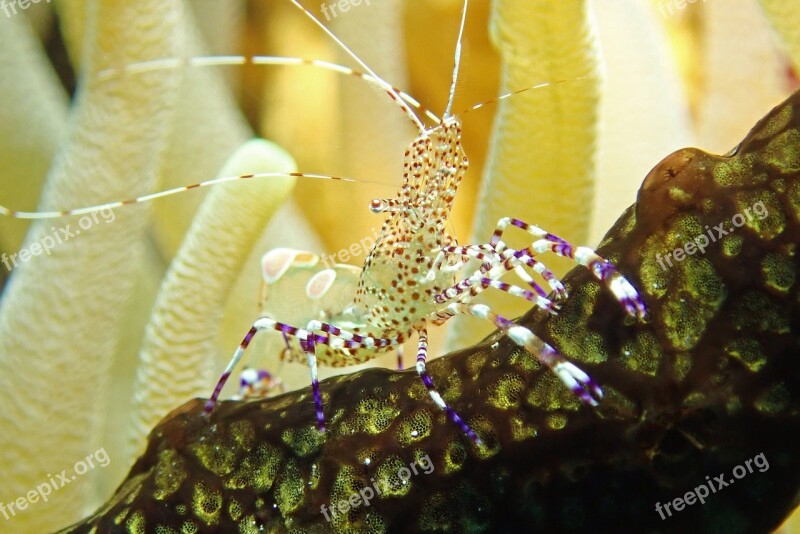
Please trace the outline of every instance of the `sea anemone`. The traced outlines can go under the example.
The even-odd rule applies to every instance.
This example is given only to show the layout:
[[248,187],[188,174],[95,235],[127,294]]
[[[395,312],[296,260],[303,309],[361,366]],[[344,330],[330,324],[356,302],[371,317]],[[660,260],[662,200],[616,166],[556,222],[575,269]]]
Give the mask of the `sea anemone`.
[[[299,184],[293,202],[286,202],[267,226],[288,186],[285,182],[251,180],[206,198],[199,192],[80,218],[28,223],[0,219],[3,289],[0,305],[0,365],[3,481],[0,503],[23,502],[1,524],[16,531],[41,532],[78,520],[108,498],[145,445],[143,431],[190,397],[208,395],[214,376],[258,313],[259,256],[268,248],[287,245],[320,253],[345,249],[380,223],[366,208],[369,198],[391,194],[392,189],[339,183]],[[285,172],[292,164],[274,145],[247,143],[254,130],[288,150],[302,171],[349,176],[389,184],[399,173],[401,153],[414,134],[395,107],[378,91],[305,68],[170,68],[103,78],[102,73],[144,61],[206,54],[265,53],[347,61],[326,37],[285,0],[247,2],[91,0],[32,4],[0,0],[0,184],[0,204],[15,210],[63,210],[116,200],[212,178],[222,172]],[[733,10],[719,2],[605,2],[505,0],[473,3],[468,14],[468,59],[455,110],[542,82],[554,82],[465,115],[465,145],[474,168],[460,193],[453,222],[462,241],[485,242],[499,214],[523,218],[577,243],[594,243],[631,201],[648,169],[673,149],[695,143],[711,151],[726,152],[768,108],[792,92],[798,56],[797,10],[776,1],[746,1]],[[384,77],[439,112],[446,97],[461,3],[456,0],[374,0],[362,3],[323,21]],[[91,470],[35,504],[28,496],[39,485],[102,449],[110,456],[109,466]],[[487,332],[465,325],[452,330],[447,345],[468,346]],[[511,317],[524,311],[516,302],[489,301]],[[287,383],[300,388],[306,378],[286,365]],[[783,39],[773,39],[765,13]],[[41,246],[58,241],[45,255]]]

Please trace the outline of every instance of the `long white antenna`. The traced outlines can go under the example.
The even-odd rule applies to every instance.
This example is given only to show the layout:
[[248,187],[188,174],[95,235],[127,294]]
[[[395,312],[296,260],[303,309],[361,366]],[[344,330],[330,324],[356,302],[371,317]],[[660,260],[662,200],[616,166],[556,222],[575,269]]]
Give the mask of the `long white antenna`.
[[448,102],[443,118],[444,119],[450,117],[455,95],[460,66],[463,34],[465,28],[466,16],[468,8],[468,0],[464,0],[464,4],[462,10],[462,14],[459,33],[456,46],[455,52],[454,67]]
[[133,75],[147,72],[186,67],[207,67],[238,66],[250,64],[272,66],[310,66],[324,69],[330,71],[363,79],[381,89],[390,88],[418,113],[423,114],[435,124],[441,123],[441,119],[415,99],[411,95],[381,79],[345,66],[321,60],[290,57],[259,55],[244,56],[240,55],[225,55],[220,56],[185,57],[177,58],[163,58],[139,62],[128,65],[108,67],[98,72],[94,77],[93,81],[103,81],[125,75]]
[[289,0],[318,26],[343,50],[361,66],[365,71],[376,79],[383,82],[385,91],[401,108],[419,130],[420,132],[425,131],[424,125],[412,110],[404,103],[402,99],[392,88],[391,84],[382,79],[343,42],[309,11],[300,4],[298,0]]

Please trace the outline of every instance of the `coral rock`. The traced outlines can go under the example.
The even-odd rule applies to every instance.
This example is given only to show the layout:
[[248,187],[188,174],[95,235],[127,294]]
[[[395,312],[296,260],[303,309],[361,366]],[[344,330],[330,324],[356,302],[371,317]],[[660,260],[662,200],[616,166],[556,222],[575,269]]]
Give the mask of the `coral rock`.
[[[324,439],[316,432],[310,387],[272,399],[224,403],[207,419],[198,399],[178,409],[153,429],[148,448],[108,504],[69,532],[562,532],[617,531],[631,527],[642,532],[753,532],[774,529],[794,506],[800,485],[800,417],[800,366],[797,362],[800,294],[796,248],[800,238],[800,94],[796,94],[760,121],[739,147],[724,157],[692,149],[679,150],[658,164],[645,179],[636,204],[626,211],[607,235],[599,252],[614,262],[642,293],[650,313],[645,323],[629,319],[607,291],[583,267],[571,271],[564,281],[571,294],[556,317],[533,311],[520,320],[589,372],[603,386],[606,396],[598,409],[581,405],[553,375],[513,343],[496,334],[477,346],[434,360],[428,367],[443,396],[483,438],[480,447],[467,439],[430,400],[415,373],[372,369],[326,380],[321,384],[330,427]],[[703,485],[714,485],[703,503],[676,505],[674,500]],[[672,505],[659,514],[656,503]]]

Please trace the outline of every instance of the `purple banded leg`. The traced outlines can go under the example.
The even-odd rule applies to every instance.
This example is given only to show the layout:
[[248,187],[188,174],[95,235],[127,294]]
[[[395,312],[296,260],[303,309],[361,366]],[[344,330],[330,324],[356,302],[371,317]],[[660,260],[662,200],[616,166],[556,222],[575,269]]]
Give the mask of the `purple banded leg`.
[[565,360],[554,348],[542,340],[528,329],[509,320],[491,311],[488,306],[481,304],[452,303],[436,314],[439,319],[446,320],[456,315],[465,314],[491,321],[513,341],[524,348],[555,373],[569,389],[584,402],[595,407],[603,396],[602,390],[586,373],[573,364]]
[[487,273],[492,267],[502,262],[503,258],[491,247],[487,245],[472,245],[468,246],[444,246],[435,259],[433,264],[427,275],[428,280],[434,280],[438,270],[442,269],[445,258],[449,256],[460,256],[461,260],[456,264],[451,267],[455,270],[460,270],[470,258],[476,259],[481,262],[480,273]]
[[325,422],[322,398],[318,379],[316,357],[316,352],[315,348],[317,339],[314,338],[316,337],[313,333],[308,336],[304,345],[306,352],[308,365],[310,369],[310,373],[313,396],[316,412],[317,424],[320,432],[325,432]]
[[499,280],[492,279],[484,276],[479,272],[449,288],[443,292],[434,296],[434,301],[441,304],[458,297],[460,301],[465,302],[470,298],[476,296],[484,290],[491,287],[508,293],[512,295],[524,298],[552,314],[556,313],[557,309],[553,302],[546,297],[529,290],[526,290]]
[[[533,258],[534,252],[530,249],[523,249],[514,252],[513,256],[539,274],[548,284],[552,290],[556,292],[559,299],[564,299],[568,297],[566,289],[554,273],[550,270],[541,262]],[[531,277],[520,266],[515,268],[515,272],[531,286],[535,283]]]
[[[538,284],[523,271],[523,273],[536,292],[533,292],[499,280],[503,276],[512,270],[521,269],[521,263],[538,267],[537,271],[552,274],[545,266],[529,257],[526,251],[504,250],[502,254],[486,255],[477,247],[467,251],[468,247],[461,247],[460,251],[455,247],[447,247],[445,251],[471,256],[481,260],[490,259],[482,264],[480,271],[461,281],[453,286],[434,296],[435,302],[442,304],[460,296],[459,301],[464,302],[490,287],[504,291],[512,295],[524,298],[552,314],[557,313],[557,308]],[[563,287],[558,282],[555,286],[551,285],[563,291]],[[469,295],[461,296],[468,292]]]
[[482,257],[487,257],[486,252],[490,252],[493,257],[498,259],[494,261],[484,261],[480,271],[486,274],[500,262],[508,264],[507,270],[511,270],[511,265],[520,278],[541,295],[548,296],[526,271],[522,268],[522,264],[526,265],[541,276],[556,293],[558,298],[562,299],[568,296],[566,290],[554,273],[541,262],[533,258],[534,253],[530,248],[518,250],[508,249],[503,244],[501,249],[496,249],[491,245],[470,245],[467,254],[474,257],[479,257],[473,250],[479,251]]
[[[521,259],[516,256],[515,251],[510,249],[504,252],[503,256],[495,255],[495,265],[489,269],[485,269],[486,263],[481,267],[480,271],[461,281],[441,293],[434,296],[435,302],[442,304],[469,291],[469,297],[475,296],[485,289],[492,287],[507,292],[512,295],[521,297],[552,313],[556,313],[557,309],[541,287],[528,277],[536,292],[525,290],[497,279],[520,266]],[[519,257],[525,257],[522,253]]]
[[[219,380],[211,396],[205,405],[204,411],[207,415],[212,412],[218,402],[222,390],[257,332],[261,330],[275,330],[281,332],[286,340],[290,337],[299,338],[301,346],[306,353],[310,369],[319,430],[324,431],[325,426],[322,401],[317,374],[315,347],[317,343],[322,343],[335,348],[351,348],[374,347],[381,348],[401,344],[405,339],[401,334],[395,338],[379,338],[352,333],[332,325],[314,320],[310,322],[306,329],[302,329],[266,318],[260,318],[253,325],[237,349]],[[319,330],[329,335],[321,335],[310,333]]]
[[[403,343],[402,335],[395,338],[377,338],[369,336],[363,336],[340,328],[329,323],[324,323],[317,320],[311,320],[304,331],[308,333],[304,343],[301,338],[301,344],[307,355],[307,361],[310,371],[312,389],[318,426],[320,432],[325,432],[325,422],[322,397],[317,372],[316,344],[320,343],[335,348],[349,348],[376,347],[380,348]],[[326,335],[318,335],[316,331],[322,331]]]
[[[281,380],[264,369],[256,369],[245,367],[240,374],[240,387],[238,399],[259,398],[267,397],[275,389],[279,389],[281,393],[285,391],[285,387]],[[237,399],[237,397],[232,398]]]
[[[527,249],[517,251],[512,249],[504,249],[500,252],[496,250],[490,245],[473,245],[464,247],[444,247],[427,276],[432,281],[435,277],[435,270],[440,267],[446,255],[458,255],[464,258],[475,258],[482,262],[479,272],[471,276],[472,280],[468,282],[469,278],[453,287],[454,291],[448,289],[435,297],[437,303],[444,303],[481,281],[480,273],[489,279],[496,280],[512,270],[546,301],[538,301],[539,306],[547,309],[551,308],[552,303],[548,298],[547,294],[522,267],[523,264],[528,266],[543,277],[560,299],[567,298],[567,291],[554,274],[544,264],[532,258],[533,252]],[[513,289],[511,293],[531,301],[537,301],[523,290]],[[516,286],[506,284],[507,288],[500,284],[496,284],[485,287],[496,287],[504,291]]]
[[471,440],[477,444],[481,443],[480,439],[477,435],[461,417],[450,407],[445,402],[434,386],[432,379],[428,373],[426,367],[428,345],[427,330],[423,327],[418,330],[419,337],[418,350],[416,362],[416,370],[434,403],[442,409],[447,414],[448,418],[458,426]]
[[504,230],[510,225],[521,229],[538,238],[529,248],[536,254],[550,251],[558,255],[569,258],[586,267],[593,273],[596,278],[606,285],[628,314],[643,320],[646,313],[644,302],[632,284],[617,271],[614,265],[596,254],[594,250],[587,247],[575,247],[559,237],[549,233],[538,227],[513,218],[502,218],[498,224],[489,244],[501,251],[506,248],[501,239]]
[[231,375],[234,369],[243,357],[246,350],[252,341],[257,332],[261,330],[275,330],[281,332],[287,336],[293,336],[304,337],[308,334],[301,329],[266,318],[260,318],[255,322],[234,353],[228,365],[220,377],[216,386],[211,396],[205,405],[204,411],[207,415],[212,412],[218,402],[221,392]]
[[[310,371],[311,383],[319,432],[325,432],[325,422],[322,397],[318,377],[316,353],[316,344],[321,343],[336,348],[386,347],[403,341],[399,337],[394,339],[384,338],[377,338],[356,334],[327,323],[323,323],[317,320],[313,320],[308,323],[305,332],[309,332],[304,343],[301,339],[301,344],[307,355],[307,361]],[[323,331],[325,335],[316,334],[315,331]]]
[[282,337],[284,341],[285,348],[282,352],[281,359],[284,360],[288,360],[292,352],[292,349],[289,340],[288,336],[282,332]]
[[627,279],[619,273],[614,265],[601,257],[588,247],[574,247],[567,243],[556,243],[543,239],[534,242],[531,248],[536,252],[551,251],[558,255],[575,260],[578,264],[587,267],[599,281],[606,285],[628,314],[642,320],[647,312],[643,301],[637,291]]
[[510,225],[521,229],[541,239],[545,239],[556,242],[567,243],[563,239],[547,232],[537,226],[528,224],[521,220],[508,217],[504,217],[499,220],[497,224],[489,245],[499,251],[505,250],[505,245],[501,240],[504,230]]
[[[468,257],[467,251],[470,247],[450,246],[446,246],[439,252],[426,276],[427,280],[432,281],[435,279],[436,275],[443,267],[445,258],[449,255],[459,255],[463,258],[457,263],[451,267],[455,269],[460,269],[465,263],[464,258]],[[482,260],[486,257],[482,251],[477,251],[474,257]]]
[[488,245],[471,245],[469,246],[444,246],[435,259],[430,270],[427,274],[427,279],[431,281],[435,279],[436,273],[442,269],[445,259],[449,256],[460,256],[461,260],[457,263],[446,268],[457,271],[466,264],[466,260],[471,258],[478,259],[481,263],[480,272],[486,272],[494,266],[501,262],[503,259],[494,248]]
[[401,371],[402,370],[404,369],[403,361],[404,353],[403,345],[401,344],[402,345],[398,345],[396,353],[397,357],[397,370]]
[[355,349],[364,348],[382,348],[399,345],[405,342],[405,338],[402,334],[392,338],[381,338],[366,334],[362,335],[338,327],[329,323],[325,323],[317,320],[311,320],[306,327],[306,331],[322,331],[330,337],[317,336],[316,342],[325,344],[335,348],[351,348]]

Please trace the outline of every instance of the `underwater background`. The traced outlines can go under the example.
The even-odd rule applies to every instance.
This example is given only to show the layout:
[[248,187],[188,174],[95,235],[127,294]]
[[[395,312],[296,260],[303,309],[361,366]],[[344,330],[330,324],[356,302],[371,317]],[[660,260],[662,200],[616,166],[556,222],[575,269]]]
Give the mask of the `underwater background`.
[[[254,180],[102,212],[82,225],[81,217],[31,222],[0,218],[0,253],[18,258],[0,267],[0,441],[0,503],[11,502],[102,449],[110,459],[9,519],[0,516],[0,532],[41,532],[63,527],[89,514],[110,496],[144,448],[146,434],[166,413],[193,397],[208,395],[219,372],[259,311],[260,256],[272,247],[286,246],[331,256],[373,234],[382,221],[367,209],[371,198],[390,196],[397,185],[402,152],[416,134],[404,116],[383,95],[360,80],[307,67],[180,67],[137,73],[123,68],[146,60],[204,55],[265,54],[320,59],[352,65],[336,46],[288,1],[153,1],[67,0],[26,4],[9,0],[0,9],[0,204],[14,210],[69,209],[122,199],[231,174],[298,171],[354,177],[363,183],[305,180]],[[800,9],[782,1],[497,1],[473,1],[468,12],[464,65],[455,111],[540,82],[558,82],[464,114],[465,148],[472,166],[459,192],[452,224],[462,242],[487,242],[498,218],[508,215],[529,221],[577,244],[594,245],[629,204],[649,170],[671,151],[692,145],[719,155],[731,150],[761,117],[795,90],[800,53]],[[371,0],[327,19],[320,5],[305,5],[380,75],[440,114],[447,98],[461,5],[457,0]],[[434,355],[473,344],[492,331],[487,325],[461,318],[441,331]],[[307,385],[307,369],[287,362],[279,371],[289,389]],[[249,364],[274,368],[280,340],[269,340]],[[513,299],[493,295],[486,300],[512,318],[528,309]],[[58,241],[47,254],[20,256],[48,238]],[[278,145],[245,144],[256,134]],[[570,264],[547,259],[560,275]],[[374,362],[391,368],[393,355]]]

